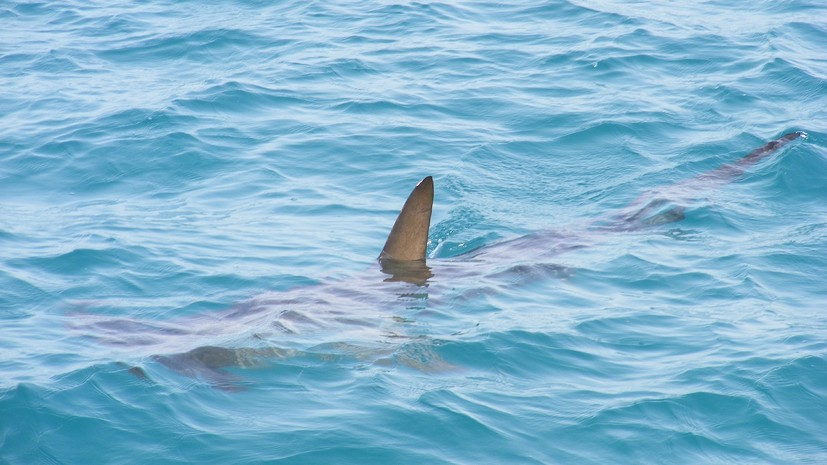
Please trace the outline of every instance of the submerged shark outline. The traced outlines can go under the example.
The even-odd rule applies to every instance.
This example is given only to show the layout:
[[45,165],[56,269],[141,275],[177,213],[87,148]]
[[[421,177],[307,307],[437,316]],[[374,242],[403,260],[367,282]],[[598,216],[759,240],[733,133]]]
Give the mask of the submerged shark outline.
[[[743,174],[747,169],[776,152],[795,139],[808,137],[805,132],[795,131],[769,142],[731,163],[726,164],[660,191],[655,199],[642,195],[618,212],[594,221],[592,228],[602,232],[625,232],[682,220],[684,216],[684,208],[667,200],[670,194],[691,195],[700,184],[707,189],[732,180]],[[426,255],[434,197],[434,184],[432,176],[425,176],[412,190],[400,211],[377,260],[385,282],[403,282],[420,287],[427,286],[434,273],[426,261]],[[184,352],[150,356],[157,362],[179,374],[204,380],[214,387],[225,390],[240,390],[239,378],[227,372],[226,368],[237,367],[241,368],[259,365],[262,359],[276,359],[293,357],[314,352],[275,347],[235,348],[205,345]],[[456,263],[467,257],[477,264],[476,258],[484,255],[502,256],[530,242],[544,242],[548,256],[588,246],[581,241],[567,242],[552,231],[545,231],[487,245],[441,262]],[[101,321],[94,325],[108,332],[119,329],[142,336],[142,330],[171,335],[180,329],[171,329],[160,323],[148,323],[125,319]],[[261,312],[290,300],[265,299],[253,304],[230,309],[221,319],[240,321],[244,325],[261,321]],[[422,346],[412,364],[422,368],[430,364],[448,366],[427,347]],[[343,351],[359,357],[366,349],[342,343]],[[149,378],[141,367],[124,365],[130,373],[141,379]],[[392,350],[379,350],[382,355],[392,354]],[[551,241],[558,241],[552,246],[547,244]],[[284,310],[279,317],[290,313]],[[552,266],[554,274],[560,270]]]

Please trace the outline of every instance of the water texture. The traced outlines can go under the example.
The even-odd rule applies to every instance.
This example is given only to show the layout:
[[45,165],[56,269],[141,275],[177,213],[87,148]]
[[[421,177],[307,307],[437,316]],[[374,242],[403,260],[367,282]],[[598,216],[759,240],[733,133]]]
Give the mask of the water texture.
[[[269,2],[226,0],[218,2],[0,2],[0,464],[234,463],[555,464],[827,463],[827,78],[827,8],[821,1],[581,2]],[[405,197],[418,179],[433,174],[437,191],[428,252],[433,275],[425,285],[389,281],[374,261]],[[669,188],[741,157],[769,140],[799,129],[808,134],[724,185],[697,183],[674,198]],[[593,221],[650,197],[669,211],[647,226],[626,231],[595,228]],[[494,244],[536,232],[505,247]]]

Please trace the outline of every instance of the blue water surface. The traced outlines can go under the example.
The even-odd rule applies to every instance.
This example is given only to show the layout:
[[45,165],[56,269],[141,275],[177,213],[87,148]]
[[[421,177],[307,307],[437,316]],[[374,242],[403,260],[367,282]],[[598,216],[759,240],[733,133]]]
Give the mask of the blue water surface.
[[[241,1],[152,1],[0,2],[0,464],[257,463],[352,464],[754,464],[827,463],[827,7],[822,1],[557,1],[549,2]],[[433,276],[421,282],[395,281],[374,262],[402,203],[417,180],[433,174],[436,194],[428,253]],[[808,133],[727,183],[705,183],[701,175],[793,130]],[[595,227],[603,217],[649,198],[666,202],[680,217],[629,230]]]

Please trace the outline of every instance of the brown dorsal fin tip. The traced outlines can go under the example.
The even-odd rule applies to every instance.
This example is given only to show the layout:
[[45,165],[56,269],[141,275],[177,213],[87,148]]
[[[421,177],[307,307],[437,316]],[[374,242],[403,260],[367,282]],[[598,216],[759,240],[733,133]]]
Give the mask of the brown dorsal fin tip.
[[403,261],[418,260],[424,260],[427,244],[433,201],[434,190],[432,176],[427,176],[419,182],[411,192],[393,226],[380,255],[378,259],[386,259]]

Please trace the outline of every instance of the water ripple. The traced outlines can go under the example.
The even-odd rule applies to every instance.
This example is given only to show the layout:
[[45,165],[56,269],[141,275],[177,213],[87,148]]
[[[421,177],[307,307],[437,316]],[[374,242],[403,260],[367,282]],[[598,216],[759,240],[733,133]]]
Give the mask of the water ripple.
[[[27,2],[0,6],[0,306],[0,456],[9,463],[130,463],[137,455],[150,462],[211,463],[822,463],[827,456],[822,414],[827,396],[827,325],[823,316],[827,158],[823,5],[813,1],[705,3],[596,1],[530,2],[270,2],[227,0],[210,4],[161,2]],[[373,263],[409,187],[432,174],[437,187],[429,249],[432,276],[424,288],[389,279]],[[800,129],[809,134],[723,186],[684,182],[744,155],[773,137]],[[654,213],[664,222],[622,232],[605,226],[643,199],[662,200],[684,218]]]

